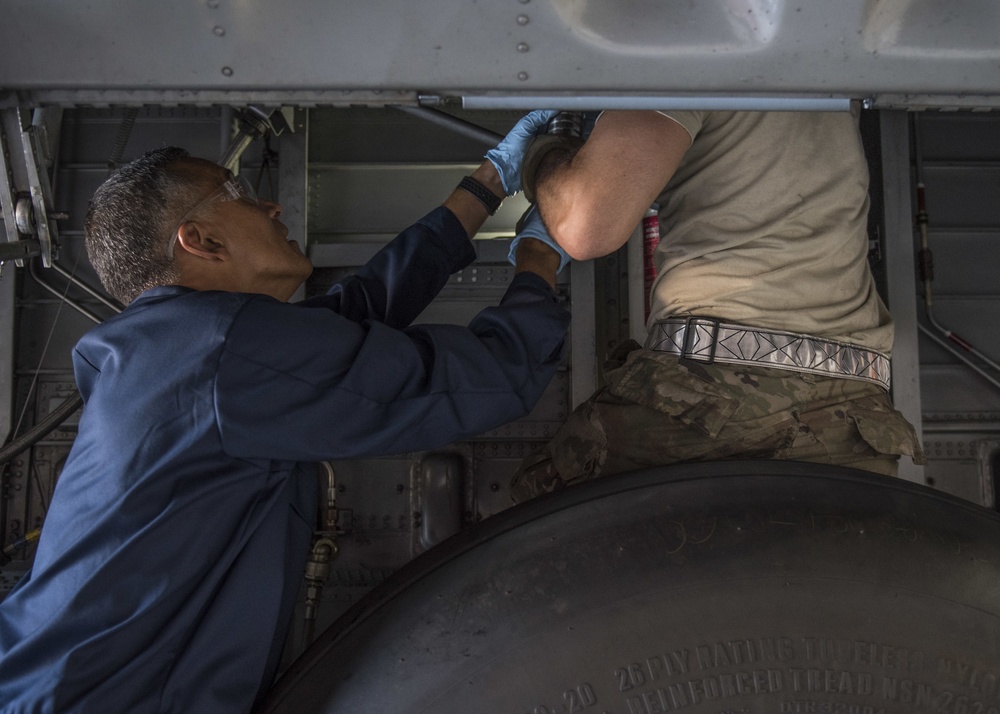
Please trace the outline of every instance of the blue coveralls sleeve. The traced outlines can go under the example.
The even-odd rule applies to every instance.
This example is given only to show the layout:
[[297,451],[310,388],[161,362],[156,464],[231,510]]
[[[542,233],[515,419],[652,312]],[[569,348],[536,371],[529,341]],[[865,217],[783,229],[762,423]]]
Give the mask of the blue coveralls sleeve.
[[[535,405],[558,366],[569,316],[545,281],[531,273],[517,274],[499,305],[481,311],[468,326],[439,325],[401,326],[421,311],[446,281],[448,269],[465,259],[451,255],[450,239],[436,234],[432,240],[420,229],[402,233],[354,278],[321,299],[291,306],[263,297],[251,299],[236,317],[221,354],[216,389],[217,418],[223,445],[228,454],[244,458],[323,460],[429,449],[476,434],[525,415]],[[450,259],[441,261],[442,249]]]
[[383,248],[353,276],[332,286],[327,295],[302,302],[300,306],[325,307],[352,321],[375,320],[391,327],[406,327],[417,316],[445,285],[450,275],[474,261],[476,254],[464,228],[452,212],[444,207],[439,207],[408,228]]

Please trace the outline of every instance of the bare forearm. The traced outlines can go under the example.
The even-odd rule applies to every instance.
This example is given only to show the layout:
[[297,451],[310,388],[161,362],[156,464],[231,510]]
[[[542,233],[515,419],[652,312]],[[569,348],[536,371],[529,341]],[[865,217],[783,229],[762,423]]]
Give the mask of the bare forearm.
[[[470,193],[462,189],[457,189],[445,200],[443,205],[452,211],[466,230],[471,240],[489,217],[489,213],[483,203]],[[502,199],[506,195],[498,173],[492,163],[485,160],[470,176],[477,181],[498,197]]]
[[585,145],[571,155],[552,152],[540,168],[536,192],[539,209],[551,236],[575,259],[586,260],[610,254],[625,244],[656,195],[653,189],[642,191],[630,177],[628,167],[620,165],[616,160],[608,160],[592,146]]
[[[616,229],[617,218],[612,200],[606,195],[609,187],[607,180],[593,177],[584,162],[577,160],[581,147],[568,146],[562,150],[552,150],[540,163],[536,181],[535,193],[538,206],[550,234],[574,259],[585,260],[613,252],[628,238],[631,228]],[[619,242],[618,231],[624,234]]]
[[515,273],[532,272],[543,278],[551,287],[555,288],[556,275],[560,264],[560,256],[551,248],[541,241],[531,237],[524,236],[517,245]]

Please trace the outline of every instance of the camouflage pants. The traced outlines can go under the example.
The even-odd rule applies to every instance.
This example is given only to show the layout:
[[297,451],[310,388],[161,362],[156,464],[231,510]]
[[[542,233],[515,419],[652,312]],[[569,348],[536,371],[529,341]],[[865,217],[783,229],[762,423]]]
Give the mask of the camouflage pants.
[[827,377],[763,367],[697,363],[641,348],[634,342],[628,345],[624,362],[613,363],[605,374],[607,385],[578,407],[541,452],[525,459],[512,481],[510,494],[518,502],[576,482],[640,468],[684,462],[749,458],[792,460],[842,465],[895,476],[900,455],[906,454],[919,464],[925,460],[913,427],[894,409],[887,393],[878,386],[857,380]]

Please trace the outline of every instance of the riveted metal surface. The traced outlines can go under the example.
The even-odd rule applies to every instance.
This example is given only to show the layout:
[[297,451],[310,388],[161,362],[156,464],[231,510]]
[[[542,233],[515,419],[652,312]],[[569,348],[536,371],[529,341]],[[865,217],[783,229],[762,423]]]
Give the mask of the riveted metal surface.
[[105,101],[129,101],[131,94],[157,92],[161,101],[210,102],[198,92],[229,93],[230,101],[338,102],[337,92],[408,91],[413,102],[417,93],[522,92],[692,93],[733,96],[805,94],[862,97],[892,92],[896,102],[943,94],[996,102],[1000,49],[994,38],[1000,9],[990,0],[942,3],[895,0],[810,3],[781,0],[715,0],[700,2],[649,0],[534,0],[530,3],[426,0],[422,3],[360,0],[296,0],[280,3],[211,0],[182,3],[135,3],[122,0],[88,5],[47,0],[4,0],[0,40],[0,88],[36,91],[35,97],[83,99],[86,93],[103,92]]

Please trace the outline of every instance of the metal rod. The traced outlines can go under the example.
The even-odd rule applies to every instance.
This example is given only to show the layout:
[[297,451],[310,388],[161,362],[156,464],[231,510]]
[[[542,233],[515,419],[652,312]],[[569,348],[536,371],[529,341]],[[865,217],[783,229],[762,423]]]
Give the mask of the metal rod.
[[82,290],[106,306],[118,313],[122,312],[122,308],[107,298],[98,291],[76,277],[54,262],[51,267],[68,281]]
[[[584,95],[580,96],[558,95],[495,96],[487,95],[462,96],[462,107],[468,109],[508,109],[531,110],[535,109],[576,110],[581,111],[607,109],[632,110],[703,110],[726,111],[850,111],[850,98],[751,97],[677,97]],[[428,97],[422,97],[421,101],[434,101]]]
[[950,353],[977,373],[995,387],[1000,389],[1000,383],[974,362],[952,346],[947,340],[939,336],[935,331],[928,328],[922,324],[918,323],[919,330],[941,347]]
[[417,117],[436,125],[446,128],[459,134],[478,141],[491,147],[497,144],[503,137],[502,135],[486,129],[475,124],[433,108],[429,107],[418,107],[402,105],[393,105],[394,108],[406,113]]
[[29,261],[29,270],[33,278],[37,284],[47,291],[56,296],[63,302],[97,324],[103,323],[103,319],[99,317],[87,309],[71,300],[40,278],[35,265],[35,261]]

